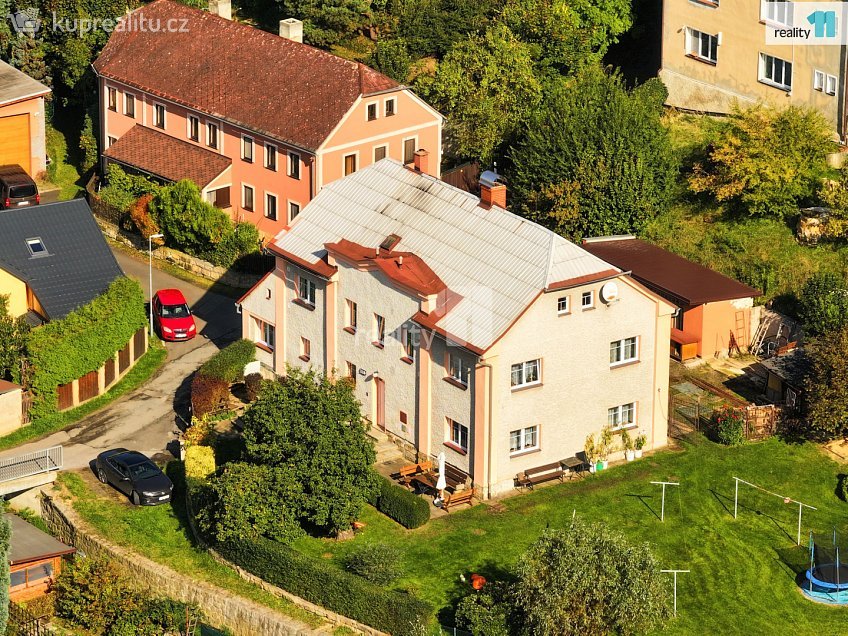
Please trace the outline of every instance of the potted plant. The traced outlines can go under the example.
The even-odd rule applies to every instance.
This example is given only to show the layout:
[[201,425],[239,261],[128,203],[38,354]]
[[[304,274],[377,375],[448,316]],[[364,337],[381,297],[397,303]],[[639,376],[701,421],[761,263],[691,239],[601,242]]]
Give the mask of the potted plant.
[[634,444],[633,440],[627,430],[624,430],[621,435],[621,442],[625,452],[625,456],[627,461],[633,461],[635,458]]
[[640,433],[635,439],[635,444],[634,442],[635,450],[635,458],[641,458],[643,453],[643,448],[647,442],[647,438],[644,433]]
[[597,452],[599,460],[598,463],[598,470],[605,470],[608,466],[608,456],[612,449],[613,432],[610,426],[605,426],[601,432]]
[[584,444],[584,453],[588,464],[590,473],[594,473],[596,469],[595,463],[596,455],[596,449],[594,435],[589,434],[587,437]]

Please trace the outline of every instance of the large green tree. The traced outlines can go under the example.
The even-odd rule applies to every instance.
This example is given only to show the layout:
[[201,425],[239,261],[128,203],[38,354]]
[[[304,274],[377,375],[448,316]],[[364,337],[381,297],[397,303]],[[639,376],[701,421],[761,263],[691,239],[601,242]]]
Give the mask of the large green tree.
[[836,274],[824,272],[816,274],[809,278],[802,289],[799,298],[799,315],[804,326],[805,333],[809,336],[818,336],[832,331],[837,330],[848,323],[848,289],[843,278]]
[[812,204],[827,170],[826,155],[836,150],[830,126],[821,114],[813,108],[792,106],[781,109],[759,104],[743,110],[737,107],[719,128],[709,148],[708,161],[695,167],[688,186],[695,192],[707,192],[736,211],[756,216],[784,218],[797,214],[799,206]]
[[512,168],[509,173],[514,210],[568,238],[639,232],[649,220],[667,207],[676,174],[676,165],[667,133],[660,120],[666,91],[659,80],[653,80],[633,90],[628,90],[619,74],[605,71],[595,64],[582,69],[576,77],[551,88],[542,106],[529,122],[526,134],[511,152]]
[[567,529],[547,531],[522,555],[512,573],[515,581],[497,584],[463,599],[456,612],[461,625],[472,630],[475,636],[564,636],[574,634],[598,635],[652,633],[661,628],[670,615],[670,590],[660,571],[660,565],[646,544],[632,545],[620,534],[601,524],[588,525],[577,519]]
[[311,370],[306,372],[290,368],[285,377],[265,385],[258,399],[244,415],[244,435],[247,458],[254,463],[276,467],[286,466],[295,474],[303,493],[300,509],[304,521],[329,533],[334,533],[349,528],[378,486],[377,477],[371,469],[376,457],[372,443],[366,434],[359,405],[349,381],[326,377]]
[[22,382],[22,362],[25,355],[27,335],[31,329],[23,317],[13,318],[9,312],[9,295],[0,295],[0,379],[5,379],[18,383]]
[[806,349],[810,367],[805,383],[804,405],[806,412],[806,418],[812,433],[821,439],[832,439],[848,436],[848,366],[844,363],[848,355],[848,324],[841,327],[824,333],[809,344]]

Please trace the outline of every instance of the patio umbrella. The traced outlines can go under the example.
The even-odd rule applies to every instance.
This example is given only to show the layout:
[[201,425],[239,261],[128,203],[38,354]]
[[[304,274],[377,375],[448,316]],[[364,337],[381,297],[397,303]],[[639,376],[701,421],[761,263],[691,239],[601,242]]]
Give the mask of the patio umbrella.
[[439,492],[436,500],[440,501],[443,499],[443,491],[447,486],[445,474],[445,456],[444,452],[440,452],[438,456],[438,477],[436,485],[436,488]]

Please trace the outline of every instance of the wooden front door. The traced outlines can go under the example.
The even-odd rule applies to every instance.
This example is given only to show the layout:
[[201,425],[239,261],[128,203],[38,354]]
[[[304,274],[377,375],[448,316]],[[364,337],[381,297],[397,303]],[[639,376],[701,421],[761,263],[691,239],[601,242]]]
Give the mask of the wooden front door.
[[375,378],[376,406],[376,411],[375,418],[377,426],[380,430],[385,430],[385,381],[381,378]]

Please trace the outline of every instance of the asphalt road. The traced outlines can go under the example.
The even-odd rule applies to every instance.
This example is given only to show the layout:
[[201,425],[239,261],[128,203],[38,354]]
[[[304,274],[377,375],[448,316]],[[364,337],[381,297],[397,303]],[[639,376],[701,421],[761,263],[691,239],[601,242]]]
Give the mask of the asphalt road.
[[[233,299],[187,283],[153,267],[153,290],[176,287],[182,291],[194,312],[199,335],[187,342],[166,343],[168,357],[160,371],[144,385],[97,411],[69,428],[41,439],[0,453],[0,457],[12,456],[58,445],[64,445],[64,465],[66,469],[84,468],[99,453],[110,448],[121,447],[140,451],[151,456],[176,453],[177,430],[184,425],[188,414],[189,386],[192,373],[221,347],[240,336],[240,317],[235,312]],[[145,259],[139,259],[118,250],[113,250],[120,266],[129,277],[139,280],[148,296],[148,266]]]

